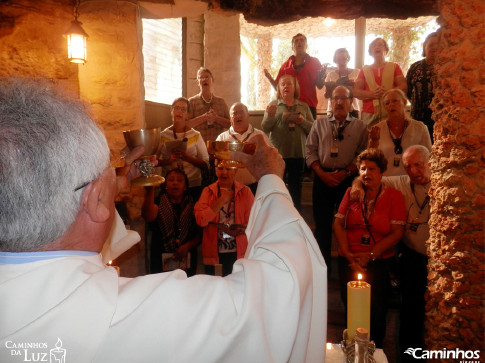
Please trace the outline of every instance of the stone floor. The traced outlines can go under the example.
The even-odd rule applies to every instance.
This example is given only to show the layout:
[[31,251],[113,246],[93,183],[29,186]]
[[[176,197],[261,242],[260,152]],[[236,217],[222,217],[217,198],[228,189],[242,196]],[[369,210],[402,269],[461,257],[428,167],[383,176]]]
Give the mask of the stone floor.
[[[344,306],[341,300],[340,295],[337,272],[336,246],[334,241],[333,247],[332,270],[333,272],[328,281],[328,311],[327,342],[340,343],[343,331],[346,327],[346,323]],[[138,231],[142,236],[142,242],[136,245],[113,262],[113,264],[120,266],[121,276],[128,277],[134,277],[146,274],[145,250],[144,235],[144,221],[141,219],[137,221],[132,221],[132,228]],[[394,298],[391,301],[392,308],[389,310],[388,317],[386,337],[383,344],[383,348],[390,363],[400,363],[397,340],[398,338],[399,316],[399,308],[398,299]],[[312,213],[311,192],[312,182],[304,182],[302,190],[302,208],[301,215],[313,230],[315,226]],[[201,262],[197,272],[203,271]]]

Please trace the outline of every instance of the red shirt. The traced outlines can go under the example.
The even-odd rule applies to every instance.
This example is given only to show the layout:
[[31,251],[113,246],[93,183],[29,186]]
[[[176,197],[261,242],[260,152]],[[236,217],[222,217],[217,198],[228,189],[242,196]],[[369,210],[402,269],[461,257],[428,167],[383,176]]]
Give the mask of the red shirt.
[[[363,105],[362,112],[369,113],[374,113],[374,107],[372,99],[363,100]],[[383,68],[379,68],[379,69],[371,67],[375,80],[377,85],[382,85],[382,78]],[[358,74],[357,79],[358,80],[360,79],[364,81],[364,90],[370,91],[369,85],[367,84],[363,70],[361,69]],[[393,87],[397,86],[395,81],[398,76],[404,76],[402,70],[397,63],[394,72],[394,80]]]
[[[203,232],[202,247],[201,247],[204,265],[214,265],[219,263],[218,252],[217,227],[213,225],[209,225],[209,222],[219,222],[219,212],[215,212],[210,208],[218,198],[218,181],[204,188],[199,200],[194,207],[194,214],[198,225],[204,228]],[[247,225],[249,220],[250,213],[254,199],[252,192],[248,187],[237,182],[234,182],[235,186],[235,223],[240,224]],[[237,254],[237,258],[243,258],[247,247],[248,242],[246,234],[241,234],[236,236]]]
[[318,75],[322,67],[318,59],[307,54],[306,55],[303,67],[294,70],[293,64],[296,57],[293,55],[285,62],[281,66],[275,81],[278,82],[280,77],[284,75],[289,74],[297,78],[300,88],[300,95],[299,100],[306,103],[309,107],[317,107],[318,102],[315,85],[317,81]]
[[[403,196],[401,192],[390,187],[382,186],[382,190],[377,199],[374,210],[371,215],[368,221],[370,225],[369,228],[377,244],[391,231],[391,224],[400,224],[404,225],[406,221],[406,210]],[[375,243],[371,237],[369,246],[361,243],[362,235],[369,232],[365,226],[362,212],[363,208],[363,203],[350,200],[350,192],[351,188],[348,188],[339,207],[337,215],[346,218],[347,237],[349,245],[349,251],[352,253],[371,251]],[[383,253],[382,258],[387,258],[394,255],[394,249],[392,248]]]

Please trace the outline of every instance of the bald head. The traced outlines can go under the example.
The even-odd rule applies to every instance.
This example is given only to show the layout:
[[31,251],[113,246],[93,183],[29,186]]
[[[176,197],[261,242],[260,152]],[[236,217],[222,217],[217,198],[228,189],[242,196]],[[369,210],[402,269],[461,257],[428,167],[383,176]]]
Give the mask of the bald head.
[[247,131],[249,127],[249,112],[246,105],[242,103],[238,102],[232,105],[230,109],[230,118],[231,124],[235,132],[241,134]]
[[425,147],[421,145],[413,145],[405,150],[402,159],[404,167],[411,180],[412,183],[417,184],[424,185],[430,182],[430,176],[431,172],[429,166],[429,158],[430,154],[429,150]]

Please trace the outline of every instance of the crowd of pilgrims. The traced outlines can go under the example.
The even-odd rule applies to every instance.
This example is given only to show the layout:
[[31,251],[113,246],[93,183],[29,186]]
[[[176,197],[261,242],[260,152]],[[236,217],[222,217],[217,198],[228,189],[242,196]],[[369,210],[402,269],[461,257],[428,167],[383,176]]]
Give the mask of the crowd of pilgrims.
[[[393,278],[392,262],[397,245],[409,223],[409,213],[400,192],[381,183],[382,176],[405,176],[407,171],[403,155],[410,146],[419,144],[430,151],[433,134],[433,122],[429,106],[433,97],[433,64],[436,57],[438,40],[437,33],[431,33],[423,44],[423,60],[414,63],[405,76],[399,65],[385,60],[389,47],[384,39],[376,38],[367,49],[375,61],[359,70],[348,68],[349,54],[345,48],[336,49],[334,56],[335,68],[329,70],[307,52],[307,39],[300,33],[292,38],[293,54],[281,66],[275,78],[265,69],[264,74],[276,91],[276,96],[266,107],[260,131],[251,125],[247,107],[238,101],[229,108],[225,101],[213,93],[215,77],[208,68],[200,68],[196,74],[200,93],[188,99],[181,97],[174,100],[171,107],[172,125],[161,132],[163,146],[158,162],[167,181],[159,188],[146,187],[142,215],[151,226],[150,273],[182,268],[190,275],[197,273],[197,251],[201,253],[205,273],[224,275],[230,274],[234,262],[245,255],[247,244],[245,231],[258,182],[246,168],[229,168],[208,154],[206,140],[250,142],[255,135],[263,135],[280,153],[286,164],[284,179],[296,208],[300,211],[303,174],[313,174],[313,215],[316,229],[314,233],[331,274],[331,240],[334,232],[339,248],[339,275],[344,289],[353,272],[365,271],[373,283],[373,306],[378,307],[379,322],[372,326],[374,341],[381,346],[385,327],[385,309],[379,296],[385,296],[386,286]],[[326,115],[317,118],[317,89],[325,89],[325,96],[330,100]],[[350,194],[352,181],[364,190],[362,201],[355,201]],[[410,118],[405,110],[408,100],[411,105]]]

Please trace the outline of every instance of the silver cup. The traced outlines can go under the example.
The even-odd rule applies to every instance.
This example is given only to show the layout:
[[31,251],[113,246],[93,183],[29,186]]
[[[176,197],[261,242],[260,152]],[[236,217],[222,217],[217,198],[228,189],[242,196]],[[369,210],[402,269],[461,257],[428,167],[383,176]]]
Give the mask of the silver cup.
[[151,160],[153,156],[158,156],[160,142],[161,128],[154,128],[150,129],[145,129],[129,130],[123,131],[125,141],[129,149],[131,150],[138,146],[144,146],[145,150],[143,154],[140,158],[141,161],[139,167],[140,172],[142,175],[132,181],[133,184],[141,186],[157,186],[163,183],[166,180],[162,177],[153,173],[154,164]]

